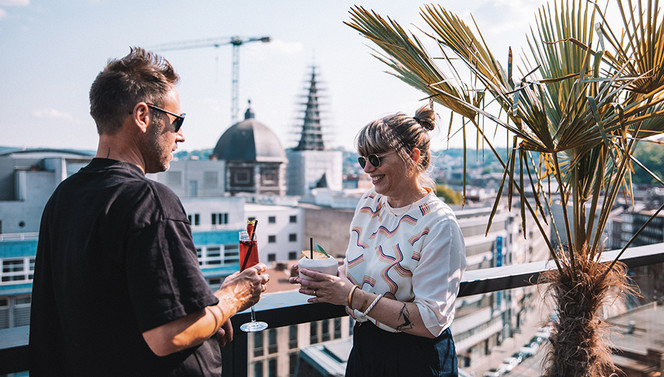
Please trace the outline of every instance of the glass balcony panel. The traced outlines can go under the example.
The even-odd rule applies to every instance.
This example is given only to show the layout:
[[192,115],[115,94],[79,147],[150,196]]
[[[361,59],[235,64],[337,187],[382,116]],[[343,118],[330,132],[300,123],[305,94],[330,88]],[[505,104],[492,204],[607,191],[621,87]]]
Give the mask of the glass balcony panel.
[[[456,344],[462,377],[474,372],[477,377],[493,368],[499,371],[507,363],[514,362],[509,376],[523,376],[540,375],[542,371],[541,360],[548,346],[544,339],[538,347],[532,347],[533,342],[547,333],[546,324],[555,315],[550,304],[540,298],[544,287],[532,285],[540,272],[552,267],[542,263],[467,271],[462,284],[456,319],[452,326]],[[278,354],[267,356],[268,337],[265,333],[249,337],[236,328],[234,342],[224,348],[224,376],[300,376],[315,359],[316,354],[343,361],[344,355],[350,348],[348,343],[352,332],[352,322],[342,307],[325,304],[307,304],[305,296],[293,291],[266,295],[256,306],[258,319],[266,321],[276,333]],[[614,361],[620,366],[636,363],[641,369],[661,361],[663,349],[657,342],[664,338],[664,317],[657,311],[663,302],[664,282],[664,254],[660,244],[628,249],[622,259],[631,267],[631,276],[641,289],[643,297],[631,297],[621,306],[612,305],[604,312],[616,335],[611,339],[623,353],[614,355]],[[19,372],[27,368],[27,349],[28,325],[0,330],[0,374]],[[312,344],[309,329],[314,324],[318,334],[322,333],[322,321],[328,321],[328,329],[337,333],[335,320],[341,320],[343,338]],[[27,302],[9,300],[0,308],[9,312],[7,318],[14,318]],[[249,311],[236,314],[233,320],[234,327],[249,320]],[[290,348],[292,326],[297,326],[296,334],[298,351]],[[262,355],[256,356],[253,349],[255,338],[259,339]],[[512,358],[532,353],[517,363]],[[607,253],[608,260],[616,254]]]

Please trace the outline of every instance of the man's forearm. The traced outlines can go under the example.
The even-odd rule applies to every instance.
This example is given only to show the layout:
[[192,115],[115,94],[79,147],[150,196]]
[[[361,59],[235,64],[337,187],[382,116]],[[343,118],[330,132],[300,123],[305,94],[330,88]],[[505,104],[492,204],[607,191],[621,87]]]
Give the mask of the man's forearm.
[[237,298],[233,295],[232,288],[228,287],[223,287],[214,294],[220,299],[217,305],[207,307],[199,311],[147,331],[143,333],[143,337],[150,348],[157,356],[165,356],[202,343],[216,333],[223,324],[225,322],[237,312],[241,304]]

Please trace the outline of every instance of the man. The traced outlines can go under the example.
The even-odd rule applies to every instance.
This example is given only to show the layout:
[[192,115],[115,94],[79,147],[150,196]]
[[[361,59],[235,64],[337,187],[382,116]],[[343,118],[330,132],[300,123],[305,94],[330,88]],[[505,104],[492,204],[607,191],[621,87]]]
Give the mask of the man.
[[[179,78],[168,61],[140,48],[133,48],[125,58],[110,61],[93,83],[90,92],[91,114],[97,125],[99,142],[96,156],[90,164],[61,183],[46,205],[41,223],[33,286],[30,340],[30,376],[219,376],[221,372],[221,352],[219,347],[232,339],[231,316],[255,304],[259,299],[269,278],[262,264],[228,277],[217,292],[211,291],[200,271],[188,221],[179,199],[165,186],[146,178],[145,174],[167,170],[178,143],[186,141],[180,128],[184,119],[175,85]],[[215,333],[218,339],[209,340]]]

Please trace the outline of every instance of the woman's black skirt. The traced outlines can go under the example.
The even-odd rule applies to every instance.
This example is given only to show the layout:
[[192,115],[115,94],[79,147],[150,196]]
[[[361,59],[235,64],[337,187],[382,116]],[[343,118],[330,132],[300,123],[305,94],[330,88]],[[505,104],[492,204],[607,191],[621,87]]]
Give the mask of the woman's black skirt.
[[458,370],[457,359],[453,340],[449,327],[439,337],[432,339],[416,336],[404,333],[392,333],[380,329],[370,322],[355,324],[353,338],[353,347],[349,356],[346,372],[346,377],[354,377],[387,376],[401,377],[418,376],[416,377],[432,376],[441,377],[458,376]]

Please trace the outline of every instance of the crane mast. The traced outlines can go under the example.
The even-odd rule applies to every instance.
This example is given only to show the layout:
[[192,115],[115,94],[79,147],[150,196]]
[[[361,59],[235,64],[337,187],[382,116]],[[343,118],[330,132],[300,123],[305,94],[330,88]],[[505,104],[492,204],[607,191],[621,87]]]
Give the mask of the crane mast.
[[232,45],[231,88],[231,124],[237,124],[239,108],[238,104],[239,90],[239,59],[240,47],[244,44],[252,42],[261,42],[266,43],[272,41],[270,36],[247,38],[241,38],[237,36],[231,37],[224,37],[201,39],[176,42],[158,45],[150,49],[157,51],[168,51],[212,47],[217,48],[224,45]]

